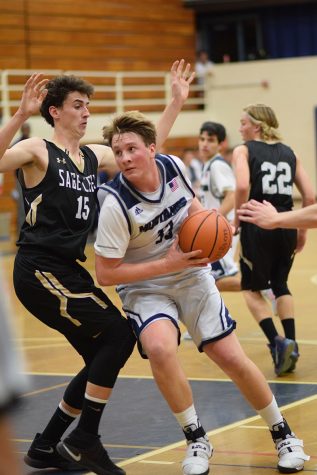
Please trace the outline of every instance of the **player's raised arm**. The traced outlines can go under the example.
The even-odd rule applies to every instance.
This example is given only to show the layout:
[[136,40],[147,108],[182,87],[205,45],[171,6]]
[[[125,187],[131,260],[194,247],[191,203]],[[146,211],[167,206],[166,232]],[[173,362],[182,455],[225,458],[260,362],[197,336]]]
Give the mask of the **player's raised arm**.
[[48,80],[44,78],[43,74],[39,73],[34,73],[27,81],[24,87],[20,105],[18,109],[11,119],[0,129],[0,171],[5,171],[17,168],[25,163],[28,159],[28,154],[24,155],[23,148],[17,147],[7,152],[9,146],[16,133],[27,119],[32,115],[38,112],[41,104],[47,92],[44,87]]
[[44,87],[48,80],[44,78],[43,74],[39,73],[34,73],[27,81],[24,87],[20,105],[18,109],[11,119],[0,129],[0,157],[2,157],[4,153],[9,146],[15,134],[26,120],[32,115],[38,112],[42,102],[47,92]]
[[181,59],[174,62],[171,68],[171,93],[172,97],[171,100],[164,110],[156,126],[157,134],[157,149],[159,150],[165,141],[179,113],[188,97],[190,84],[191,84],[195,76],[195,72],[191,72],[191,66],[188,62],[185,67],[185,60]]

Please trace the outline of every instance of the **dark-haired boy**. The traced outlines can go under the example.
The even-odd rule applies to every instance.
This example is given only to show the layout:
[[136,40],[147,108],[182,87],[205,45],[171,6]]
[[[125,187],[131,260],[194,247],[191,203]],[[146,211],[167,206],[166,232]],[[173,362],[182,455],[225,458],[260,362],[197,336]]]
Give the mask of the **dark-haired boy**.
[[[230,165],[222,156],[220,151],[226,139],[226,130],[223,125],[215,122],[207,121],[201,125],[198,143],[200,160],[202,161],[203,165],[200,188],[200,199],[204,207],[208,209],[216,209],[230,221],[234,219],[234,203],[235,179],[233,171]],[[240,283],[240,279],[238,266],[234,259],[238,238],[235,236],[233,240],[233,246],[222,259],[212,264],[212,273],[216,281],[216,285],[220,291],[237,291],[241,290]]]

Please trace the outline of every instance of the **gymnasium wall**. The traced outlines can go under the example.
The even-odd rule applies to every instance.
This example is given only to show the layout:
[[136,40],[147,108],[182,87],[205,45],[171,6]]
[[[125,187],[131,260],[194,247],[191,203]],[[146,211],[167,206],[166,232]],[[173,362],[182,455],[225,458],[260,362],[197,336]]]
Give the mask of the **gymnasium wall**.
[[[34,69],[40,71],[44,69],[115,71],[168,71],[173,61],[182,58],[192,62],[195,58],[195,30],[194,15],[192,11],[183,7],[182,0],[148,0],[141,2],[134,0],[94,0],[90,1],[84,0],[0,0],[0,69]],[[0,213],[8,212],[12,214],[11,227],[15,227],[15,203],[12,199],[11,192],[14,185],[14,174],[5,174],[0,204]],[[32,135],[42,135],[43,122],[37,117],[31,120]],[[51,131],[49,127],[43,130],[43,136],[50,136]],[[97,133],[97,140],[101,140],[100,126]],[[17,92],[14,98],[19,99],[21,93]]]
[[[135,0],[123,0],[118,4],[101,1],[89,2],[69,0],[57,0],[53,2],[12,0],[8,2],[0,0],[0,68],[50,68],[110,70],[168,70],[173,60],[180,57],[193,62],[195,50],[194,18],[191,12],[182,8],[180,0],[148,0],[144,8],[139,7]],[[242,108],[249,103],[260,102],[270,105],[274,108],[280,122],[280,130],[284,139],[300,157],[316,189],[316,146],[314,113],[317,99],[316,89],[317,79],[317,57],[298,58],[221,64],[215,65],[215,73],[208,86],[207,106],[205,110],[184,111],[176,121],[165,148],[170,153],[180,154],[184,146],[195,146],[200,125],[204,120],[213,120],[221,122],[226,126],[230,145],[240,144],[239,121]],[[100,141],[102,128],[108,116],[94,114],[90,118],[85,141],[90,143]],[[0,213],[9,210],[14,218],[15,204],[9,196],[14,183],[13,176],[6,174],[4,185],[4,192],[0,201]],[[51,138],[51,128],[39,117],[31,118],[32,134]],[[149,117],[156,122],[160,113],[150,113]]]
[[194,15],[192,11],[182,6],[182,0],[148,0],[141,2],[134,0],[107,1],[103,0],[55,0],[51,1],[35,0],[0,0],[0,69],[18,68],[37,69],[59,69],[124,71],[131,70],[166,70],[174,59],[184,57],[193,62],[195,55],[195,34]]
[[238,131],[240,117],[243,107],[251,103],[263,103],[269,105],[274,109],[280,124],[279,128],[284,141],[291,146],[302,161],[316,189],[316,128],[314,111],[317,104],[317,56],[309,57],[257,61],[251,62],[222,64],[215,67],[215,73],[209,87],[208,109],[212,118],[223,123],[227,127],[229,141],[232,146],[241,143],[241,137]]

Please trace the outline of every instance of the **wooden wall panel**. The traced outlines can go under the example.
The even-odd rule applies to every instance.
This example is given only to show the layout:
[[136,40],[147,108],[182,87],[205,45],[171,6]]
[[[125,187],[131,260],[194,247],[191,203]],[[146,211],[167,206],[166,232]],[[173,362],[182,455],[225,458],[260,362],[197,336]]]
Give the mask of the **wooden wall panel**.
[[[195,59],[195,24],[194,13],[189,9],[183,7],[182,0],[148,0],[143,4],[136,0],[95,0],[91,2],[84,0],[55,0],[50,2],[41,0],[0,0],[0,69],[40,69],[127,71],[168,71],[173,61],[182,58],[193,63]],[[4,193],[0,199],[0,212],[11,210],[15,217],[15,204],[10,194],[14,184],[13,176],[6,175]],[[179,154],[183,147],[181,141],[176,144],[170,143],[170,153]],[[151,97],[151,92],[145,92],[137,97]],[[143,107],[142,111],[153,111],[153,107]],[[12,94],[17,100],[21,93],[17,92]],[[110,93],[99,98],[112,98]],[[20,78],[19,82],[24,82],[26,78]],[[130,97],[136,95],[131,92]]]
[[135,70],[139,69],[152,70],[166,70],[174,59],[182,57],[191,62],[195,59],[195,30],[194,15],[192,11],[183,7],[181,0],[151,0],[142,5],[136,0],[122,0],[121,2],[96,0],[89,2],[82,0],[54,0],[54,2],[44,2],[40,0],[9,0],[0,0],[0,68],[43,68],[115,70]]
[[182,137],[171,137],[167,139],[164,145],[164,152],[170,154],[178,156],[182,159],[184,149],[187,148],[191,148],[195,150],[197,150],[198,144],[198,137],[191,137],[186,136]]
[[0,0],[0,69],[18,68],[22,68],[26,67],[26,60],[27,54],[25,28],[25,17],[24,4],[23,0],[12,0],[8,1],[4,0]]
[[40,0],[10,0],[12,1],[0,0],[0,68],[60,69],[133,70],[167,70],[174,59],[183,57],[188,61],[193,62],[195,57],[195,30],[194,15],[192,11],[183,7],[181,0],[149,0],[144,7],[136,0],[123,0],[119,3],[114,1],[107,2],[95,0],[91,2],[80,0],[54,0],[54,2],[44,2]]

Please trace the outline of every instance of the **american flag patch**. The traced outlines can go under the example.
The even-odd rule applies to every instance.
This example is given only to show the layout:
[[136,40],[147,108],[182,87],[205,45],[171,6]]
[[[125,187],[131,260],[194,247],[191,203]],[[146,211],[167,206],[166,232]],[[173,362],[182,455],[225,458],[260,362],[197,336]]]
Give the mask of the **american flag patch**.
[[170,182],[169,181],[169,186],[172,192],[176,191],[179,187],[178,183],[176,178],[172,178],[174,179]]

